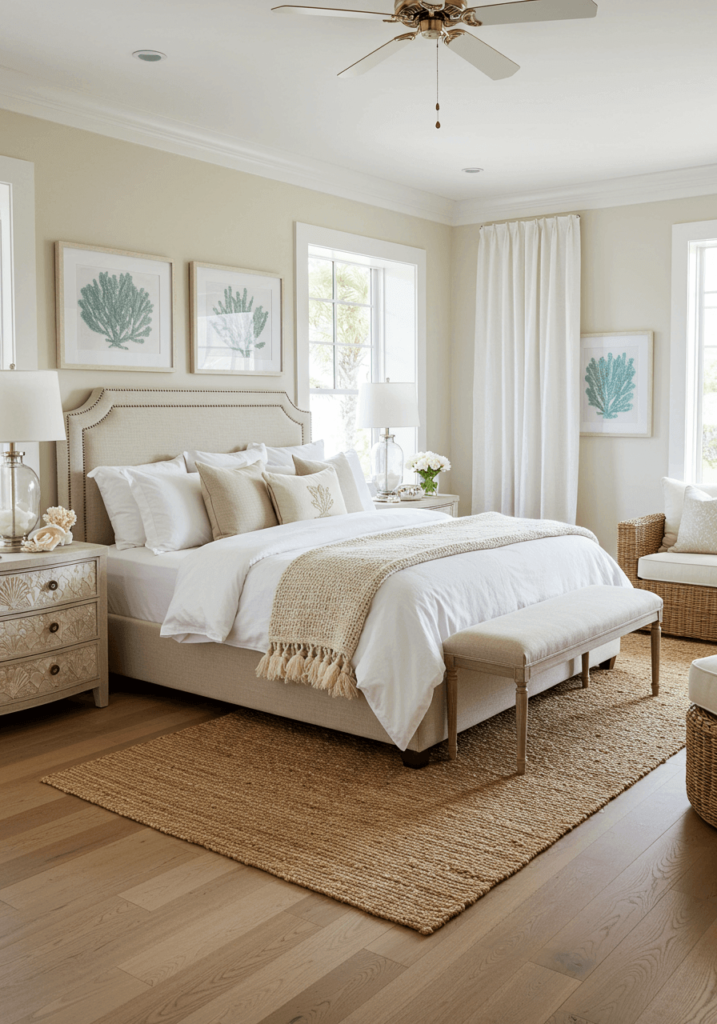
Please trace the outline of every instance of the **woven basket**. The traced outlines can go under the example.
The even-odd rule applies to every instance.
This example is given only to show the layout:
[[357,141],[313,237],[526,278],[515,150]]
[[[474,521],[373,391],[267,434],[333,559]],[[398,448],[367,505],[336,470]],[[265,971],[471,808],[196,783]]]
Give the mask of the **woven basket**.
[[717,716],[693,704],[687,714],[686,778],[687,796],[696,812],[712,826],[717,827]]

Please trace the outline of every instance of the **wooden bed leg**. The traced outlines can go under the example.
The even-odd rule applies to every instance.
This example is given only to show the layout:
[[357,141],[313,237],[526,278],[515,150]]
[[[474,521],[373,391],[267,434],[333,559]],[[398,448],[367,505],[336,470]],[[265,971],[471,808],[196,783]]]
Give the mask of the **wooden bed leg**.
[[449,656],[446,660],[446,674],[445,679],[449,760],[457,760],[457,671],[453,658]]
[[652,694],[656,697],[659,693],[660,657],[661,633],[661,627],[658,619],[651,625],[651,656],[652,678]]
[[587,652],[582,655],[582,688],[585,689],[589,687],[590,679],[590,669],[589,664],[590,652]]
[[614,656],[614,657],[603,662],[598,665],[599,669],[604,670],[612,670],[614,667],[618,656]]
[[421,769],[428,765],[430,758],[430,748],[422,751],[407,750],[401,751],[401,756],[404,766],[414,769]]
[[516,700],[517,751],[517,773],[521,775],[525,774],[526,768],[527,742],[528,704],[528,697],[527,682],[516,682],[517,691]]

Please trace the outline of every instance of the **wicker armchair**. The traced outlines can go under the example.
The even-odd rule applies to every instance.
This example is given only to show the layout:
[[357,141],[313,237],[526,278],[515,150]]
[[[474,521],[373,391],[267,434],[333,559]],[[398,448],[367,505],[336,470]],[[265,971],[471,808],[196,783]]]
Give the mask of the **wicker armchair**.
[[618,523],[618,563],[635,587],[648,590],[663,598],[664,609],[662,626],[664,633],[717,643],[717,587],[709,587],[638,579],[637,573],[638,561],[643,556],[656,553],[661,545],[664,532],[665,514],[659,513]]

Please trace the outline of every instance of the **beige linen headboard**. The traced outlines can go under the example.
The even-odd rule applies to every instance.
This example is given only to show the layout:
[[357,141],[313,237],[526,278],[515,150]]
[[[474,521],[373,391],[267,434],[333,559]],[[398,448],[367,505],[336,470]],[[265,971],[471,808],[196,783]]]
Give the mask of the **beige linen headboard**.
[[262,441],[272,446],[301,444],[311,440],[311,415],[296,407],[285,392],[216,390],[130,389],[99,389],[94,390],[85,404],[66,414],[67,441],[57,444],[58,500],[63,506],[74,509],[79,519],[72,532],[77,540],[113,544],[113,532],[96,484],[85,475],[99,465],[136,465],[172,458],[188,449],[222,452],[235,451],[254,441]]

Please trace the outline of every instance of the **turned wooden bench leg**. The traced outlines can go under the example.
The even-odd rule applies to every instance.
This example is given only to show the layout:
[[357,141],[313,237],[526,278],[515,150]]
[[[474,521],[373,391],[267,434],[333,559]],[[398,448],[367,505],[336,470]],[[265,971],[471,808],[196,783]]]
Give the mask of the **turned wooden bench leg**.
[[528,691],[526,682],[517,682],[516,707],[517,749],[517,773],[521,775],[525,774],[526,768],[528,711]]
[[651,627],[651,657],[652,679],[652,694],[656,696],[659,692],[660,656],[661,632],[660,620],[656,620]]
[[587,652],[582,655],[582,688],[585,689],[589,687],[590,680],[589,665],[590,652]]
[[448,735],[448,751],[450,760],[457,760],[457,672],[453,658],[449,656],[446,660],[446,675],[445,680]]

